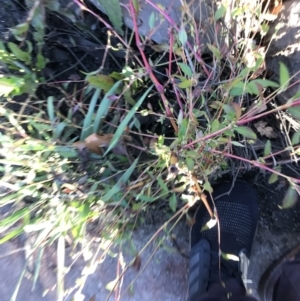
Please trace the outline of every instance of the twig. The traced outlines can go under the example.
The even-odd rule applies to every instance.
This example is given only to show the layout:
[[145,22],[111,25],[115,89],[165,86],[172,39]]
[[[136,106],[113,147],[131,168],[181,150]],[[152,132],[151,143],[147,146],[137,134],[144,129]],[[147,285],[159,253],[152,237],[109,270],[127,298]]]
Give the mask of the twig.
[[283,174],[271,168],[270,168],[263,164],[256,161],[245,159],[247,158],[239,157],[237,156],[232,154],[212,149],[211,152],[216,154],[220,154],[226,157],[228,157],[243,161],[260,168],[261,169],[263,169],[282,177],[286,178],[289,182],[292,182],[300,184],[300,179],[293,178]]
[[274,109],[258,115],[245,119],[242,118],[234,124],[234,123],[229,125],[224,128],[213,133],[209,134],[194,141],[185,145],[184,148],[188,148],[195,144],[196,144],[202,141],[205,141],[221,134],[228,130],[229,130],[237,126],[243,125],[252,121],[260,118],[275,112],[297,106],[300,106],[300,99],[296,100],[292,103],[288,103],[280,106]]

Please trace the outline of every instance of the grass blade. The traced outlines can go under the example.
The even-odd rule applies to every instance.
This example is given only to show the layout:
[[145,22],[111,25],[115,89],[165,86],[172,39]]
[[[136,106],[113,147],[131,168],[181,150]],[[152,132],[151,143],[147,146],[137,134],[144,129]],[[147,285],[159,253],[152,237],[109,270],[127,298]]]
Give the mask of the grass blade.
[[139,158],[136,158],[132,165],[127,170],[122,176],[119,180],[113,187],[113,188],[108,191],[103,197],[102,199],[104,202],[108,202],[115,194],[119,192],[123,184],[126,183],[129,178],[133,172],[137,164]]
[[49,118],[49,119],[51,122],[53,126],[55,119],[54,105],[53,102],[54,102],[54,98],[53,96],[49,96],[47,99],[47,111]]
[[120,138],[124,132],[128,123],[133,117],[137,110],[143,102],[153,87],[153,85],[146,90],[146,91],[138,101],[132,108],[126,116],[118,127],[118,128],[113,137],[111,140],[110,144],[106,151],[104,155],[106,155],[111,149],[115,147]]
[[0,233],[3,232],[11,226],[13,226],[16,222],[22,218],[28,213],[28,209],[26,208],[24,208],[10,215],[6,218],[0,222]]
[[115,83],[111,88],[105,95],[101,102],[97,112],[96,117],[94,122],[93,133],[97,133],[102,122],[102,121],[106,116],[108,112],[111,102],[109,98],[109,96],[114,95],[119,86],[121,82],[122,81],[119,81]]
[[91,126],[93,121],[93,113],[94,115],[96,105],[101,91],[101,89],[96,89],[89,105],[89,109],[87,114],[85,117],[81,134],[80,140],[82,141],[87,137],[93,133],[93,130]]
[[280,67],[279,68],[280,85],[280,89],[282,89],[282,91],[285,91],[289,85],[290,77],[288,69],[282,62],[279,62]]
[[67,125],[67,123],[66,122],[62,122],[58,124],[55,128],[53,132],[53,140],[59,139],[59,138]]
[[23,232],[24,232],[23,227],[19,227],[21,228],[18,228],[8,233],[7,235],[0,239],[0,244],[2,244],[19,235]]

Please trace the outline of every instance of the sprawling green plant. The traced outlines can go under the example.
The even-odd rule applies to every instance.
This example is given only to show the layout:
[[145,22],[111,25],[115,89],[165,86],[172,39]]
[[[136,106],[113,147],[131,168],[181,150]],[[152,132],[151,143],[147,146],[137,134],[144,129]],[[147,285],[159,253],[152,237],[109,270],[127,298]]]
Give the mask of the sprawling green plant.
[[[96,265],[96,256],[90,256],[90,245],[86,238],[87,226],[96,221],[101,230],[99,247],[107,253],[114,243],[131,240],[132,220],[136,220],[149,208],[158,202],[163,203],[168,217],[156,234],[162,231],[170,233],[174,225],[185,215],[190,223],[189,209],[198,201],[203,201],[214,220],[214,210],[206,205],[206,194],[212,193],[212,181],[226,174],[235,177],[244,166],[270,172],[269,183],[275,183],[279,177],[285,178],[290,185],[282,204],[283,209],[294,205],[300,190],[300,180],[280,172],[282,164],[297,162],[299,158],[300,135],[293,127],[285,128],[286,147],[275,151],[271,134],[275,129],[256,123],[265,117],[277,113],[282,119],[288,116],[296,122],[300,117],[299,94],[282,106],[275,106],[274,98],[290,86],[290,76],[286,66],[280,65],[280,82],[271,81],[261,76],[266,53],[254,42],[252,27],[263,36],[268,29],[266,15],[259,0],[254,6],[246,1],[237,1],[234,8],[227,7],[223,4],[216,8],[211,21],[212,28],[223,28],[209,45],[201,45],[197,38],[199,29],[187,5],[183,7],[182,24],[178,25],[169,17],[166,9],[147,0],[157,11],[149,16],[149,28],[154,29],[163,17],[172,27],[169,45],[154,45],[152,49],[158,53],[150,59],[146,55],[143,40],[138,33],[137,17],[139,8],[137,1],[129,0],[128,8],[133,16],[134,29],[129,41],[137,46],[140,55],[135,64],[129,65],[127,59],[122,72],[102,73],[102,67],[86,75],[81,102],[75,106],[69,103],[68,82],[62,86],[65,97],[49,95],[41,107],[30,114],[21,114],[6,106],[17,95],[29,94],[34,97],[38,85],[45,82],[40,72],[48,62],[43,55],[44,38],[46,27],[44,10],[63,13],[73,21],[74,16],[65,10],[61,10],[58,1],[27,1],[29,13],[26,21],[11,30],[18,43],[0,43],[0,59],[5,71],[0,78],[0,113],[2,122],[0,126],[0,186],[1,192],[0,206],[13,205],[10,212],[0,223],[1,244],[23,233],[30,235],[35,234],[37,238],[28,255],[28,262],[33,253],[38,254],[34,278],[34,285],[37,279],[44,247],[57,241],[58,271],[58,300],[62,300],[65,293],[63,287],[65,242],[71,242],[73,246],[80,244],[84,256],[89,259],[88,267]],[[116,30],[99,18],[120,41],[127,52],[132,46],[123,39],[122,19],[120,15],[121,7],[106,5],[107,13]],[[157,134],[149,129],[143,132],[138,116],[155,116],[158,123],[173,131],[171,137],[163,133]],[[234,41],[226,25],[228,18],[237,24],[246,34],[238,41]],[[247,154],[258,139],[258,133],[267,132],[264,146],[253,157]],[[165,76],[169,85],[163,86],[154,71],[159,67],[167,71]],[[154,94],[159,112],[155,112],[148,97]],[[210,62],[203,61],[200,51],[205,46]],[[78,283],[78,293],[82,292],[88,273]],[[64,104],[68,109],[67,114],[61,114],[57,103]],[[287,152],[291,155],[287,160],[278,159],[277,155]],[[107,287],[112,291],[118,287],[118,278]],[[74,0],[81,8],[97,16],[80,2]],[[135,261],[143,250],[135,251],[135,258],[126,268]],[[130,148],[136,148],[141,155],[132,155]],[[224,48],[220,47],[220,36],[224,36]],[[133,138],[140,139],[140,147],[133,142]],[[83,116],[79,120],[73,116],[79,112]],[[33,33],[33,41],[29,41],[28,33]],[[106,50],[114,49],[108,42]],[[167,52],[168,60],[163,60]],[[147,161],[142,155],[147,154]],[[240,166],[235,168],[236,161]]]

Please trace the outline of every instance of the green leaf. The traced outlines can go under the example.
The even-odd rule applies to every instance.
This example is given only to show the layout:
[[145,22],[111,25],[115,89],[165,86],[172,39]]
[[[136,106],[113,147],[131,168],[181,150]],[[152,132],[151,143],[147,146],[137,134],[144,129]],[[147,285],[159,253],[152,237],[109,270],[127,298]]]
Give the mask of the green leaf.
[[178,84],[178,87],[184,89],[184,88],[188,88],[192,86],[193,82],[192,80],[191,80],[188,79],[184,80]]
[[102,197],[102,201],[107,202],[121,190],[122,186],[126,183],[133,172],[138,162],[139,158],[136,158],[134,162],[132,164],[121,177],[115,185]]
[[171,197],[169,199],[169,205],[172,211],[175,212],[177,208],[177,198],[175,193],[173,193]]
[[280,67],[279,68],[279,76],[281,89],[279,90],[284,91],[285,91],[289,85],[290,77],[289,72],[286,66],[281,62],[279,62]]
[[204,189],[210,193],[214,192],[213,191],[213,190],[210,183],[209,183],[207,180],[203,186]]
[[86,81],[92,86],[97,89],[101,89],[106,93],[112,88],[114,84],[114,80],[108,75],[100,74],[92,76],[87,76]]
[[67,123],[65,122],[60,122],[55,128],[53,132],[53,140],[59,139],[60,138],[62,133],[66,127],[67,125]]
[[227,104],[223,104],[223,109],[226,114],[229,114],[234,113],[235,115],[235,111],[233,107]]
[[218,60],[220,60],[222,58],[221,53],[218,48],[210,44],[207,44],[207,46],[209,49]]
[[243,127],[238,127],[234,129],[237,132],[246,138],[253,139],[257,139],[257,137],[256,135],[253,131],[253,130],[248,127],[245,127],[241,126]]
[[160,187],[164,193],[168,193],[169,191],[168,187],[167,186],[163,180],[162,179],[160,175],[157,179],[158,183]]
[[131,105],[132,106],[133,106],[137,103],[136,102],[132,97],[131,91],[129,90],[127,90],[123,92],[123,96],[127,104]]
[[0,239],[0,244],[2,244],[19,235],[24,232],[23,226],[19,228],[15,229],[11,231],[6,235]]
[[54,98],[53,96],[49,96],[47,99],[47,111],[49,118],[49,120],[52,122],[50,123],[54,123],[55,119],[55,115],[54,106]]
[[136,196],[136,200],[140,200],[144,202],[152,202],[156,199],[151,196],[143,195],[144,194],[140,194]]
[[244,145],[236,141],[231,141],[232,144],[239,147],[246,147]]
[[152,11],[149,18],[148,22],[150,30],[154,28],[154,27],[156,16],[154,11]]
[[274,173],[273,172],[268,181],[269,184],[271,184],[275,183],[278,179],[278,175]]
[[86,138],[93,133],[92,123],[93,121],[93,116],[95,111],[96,105],[98,101],[101,90],[102,89],[96,89],[91,100],[89,104],[89,107],[87,115],[85,117],[81,134],[81,136],[80,140],[82,141]]
[[276,83],[272,81],[264,79],[256,79],[251,82],[255,83],[259,83],[258,84],[265,88],[270,87],[278,88],[279,87],[278,83]]
[[287,191],[284,197],[282,204],[283,205],[279,207],[282,209],[285,209],[290,208],[295,205],[298,199],[298,194],[296,190],[291,186],[290,186]]
[[28,208],[24,208],[17,211],[18,212],[13,213],[4,219],[0,221],[0,233],[4,232],[6,229],[12,226],[19,220],[25,216],[28,212]]
[[23,41],[26,37],[29,27],[29,23],[27,22],[23,23],[22,23],[10,29],[10,30],[14,36],[18,41]]
[[259,92],[259,88],[257,84],[258,83],[256,83],[252,81],[253,82],[249,82],[246,86],[247,90],[248,93],[256,95],[259,95],[260,91]]
[[178,137],[179,139],[183,139],[185,138],[188,126],[188,121],[185,117],[182,121],[181,125],[180,125],[178,133]]
[[215,21],[216,21],[220,19],[225,16],[227,8],[226,10],[226,7],[223,5],[221,5],[217,10],[215,13],[215,17],[214,15]]
[[25,83],[25,82],[24,78],[20,78],[15,76],[5,77],[1,77],[1,74],[0,77],[0,96],[4,96],[7,97],[10,93],[14,93],[18,95],[20,94],[21,88]]
[[264,148],[264,156],[267,156],[271,154],[271,144],[270,140],[268,140]]
[[105,287],[108,291],[112,292],[113,291],[117,288],[118,280],[118,276],[115,280],[111,281],[108,283],[107,284]]
[[182,22],[181,25],[178,35],[179,40],[181,43],[183,47],[184,47],[187,41],[187,34],[185,30],[184,24]]
[[127,125],[131,119],[132,119],[135,114],[137,110],[144,101],[147,96],[153,87],[153,85],[149,87],[138,101],[132,108],[128,113],[121,123],[118,127],[117,130],[112,138],[111,142],[104,155],[106,155],[111,149],[115,147],[125,130]]
[[119,0],[98,0],[98,2],[102,5],[112,24],[116,31],[121,35],[125,34],[124,33],[122,27],[123,23],[122,18],[122,12]]
[[260,25],[261,29],[260,33],[262,37],[266,35],[268,33],[270,26],[266,23],[264,23]]
[[182,63],[178,63],[178,64],[180,67],[180,68],[185,75],[189,77],[192,77],[192,71],[190,67],[186,64]]
[[37,55],[37,59],[36,66],[39,71],[40,71],[45,68],[47,62],[45,58],[42,54],[38,53]]
[[193,171],[194,169],[194,160],[188,157],[186,159],[186,164],[189,170],[189,171]]
[[216,118],[211,124],[211,132],[213,133],[219,130],[220,128],[220,123]]
[[296,145],[300,143],[300,132],[296,132],[293,134],[292,141],[292,145]]
[[233,96],[240,96],[247,92],[244,90],[246,90],[245,85],[243,82],[239,81],[235,83],[234,84],[230,90],[230,95]]
[[293,107],[292,107],[287,110],[294,118],[299,119],[300,119],[300,106],[295,106]]
[[133,5],[136,13],[140,12],[139,11],[139,0],[132,0]]
[[107,115],[108,112],[110,107],[111,102],[109,98],[111,95],[115,94],[118,88],[121,83],[121,81],[118,81],[109,89],[102,100],[101,101],[100,105],[98,108],[95,119],[93,129],[93,133],[97,133],[102,122]]
[[31,60],[31,56],[30,53],[23,51],[15,44],[9,41],[8,46],[11,51],[16,57],[18,60],[23,61],[29,64]]

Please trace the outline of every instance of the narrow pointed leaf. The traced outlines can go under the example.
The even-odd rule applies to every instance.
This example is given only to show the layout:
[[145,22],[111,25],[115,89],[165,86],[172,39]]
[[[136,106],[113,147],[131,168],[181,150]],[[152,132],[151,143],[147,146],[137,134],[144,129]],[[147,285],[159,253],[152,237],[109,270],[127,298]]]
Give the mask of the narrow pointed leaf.
[[280,67],[279,68],[279,72],[280,82],[281,90],[284,91],[285,91],[289,84],[290,78],[289,72],[286,66],[281,62],[279,62]]
[[271,144],[270,140],[268,140],[264,148],[264,156],[267,156],[271,154]]
[[298,199],[298,194],[296,190],[292,187],[290,186],[287,191],[284,197],[282,204],[283,205],[279,207],[282,209],[285,209],[293,207],[296,203]]
[[239,127],[235,128],[236,133],[237,132],[246,138],[253,139],[257,139],[257,137],[255,133],[254,134],[253,130],[248,127]]
[[153,85],[150,87],[149,87],[139,100],[132,108],[128,113],[119,126],[113,137],[109,146],[104,155],[106,155],[111,149],[115,147],[117,143],[125,131],[126,128],[128,124],[135,114],[137,110],[144,101],[147,96],[153,87]]
[[288,111],[294,118],[299,119],[300,119],[300,106],[295,106],[290,108],[289,107]]

